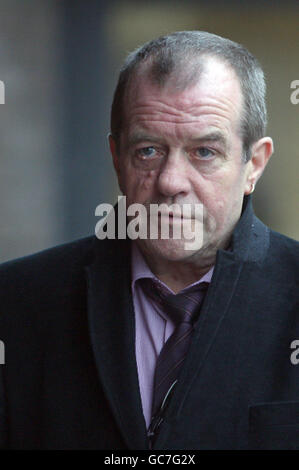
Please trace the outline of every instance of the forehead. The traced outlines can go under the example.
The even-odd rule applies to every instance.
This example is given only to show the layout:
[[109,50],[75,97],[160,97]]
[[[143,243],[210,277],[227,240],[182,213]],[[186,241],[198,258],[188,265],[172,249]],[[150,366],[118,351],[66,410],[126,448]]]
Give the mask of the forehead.
[[222,119],[225,123],[238,128],[243,104],[243,99],[239,80],[232,68],[217,58],[209,57],[204,62],[204,66],[200,73],[198,82],[182,90],[178,90],[175,85],[175,78],[167,81],[163,86],[159,86],[151,81],[146,72],[146,68],[137,72],[129,83],[124,102],[125,127],[151,122],[172,123],[178,124],[195,123],[207,121],[219,123]]

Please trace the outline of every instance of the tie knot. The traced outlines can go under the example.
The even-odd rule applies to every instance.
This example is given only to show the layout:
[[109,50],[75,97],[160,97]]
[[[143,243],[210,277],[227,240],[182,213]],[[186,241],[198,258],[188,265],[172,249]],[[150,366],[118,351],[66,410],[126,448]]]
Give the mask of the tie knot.
[[196,319],[199,312],[199,308],[201,303],[201,296],[199,292],[189,292],[187,293],[169,294],[163,298],[163,304],[165,309],[167,313],[173,321],[177,324],[185,322],[188,323],[193,324]]
[[152,279],[147,278],[142,280],[142,288],[150,297],[159,303],[175,324],[186,322],[192,324],[197,318],[201,304],[209,283],[203,282],[198,285],[193,287],[190,291],[176,294],[168,294],[159,283]]

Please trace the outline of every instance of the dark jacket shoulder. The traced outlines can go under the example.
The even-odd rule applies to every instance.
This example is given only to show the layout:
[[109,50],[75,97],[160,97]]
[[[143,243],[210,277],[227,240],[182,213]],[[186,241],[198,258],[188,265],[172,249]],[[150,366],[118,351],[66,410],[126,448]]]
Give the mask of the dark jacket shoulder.
[[57,305],[66,305],[72,297],[85,295],[86,285],[84,266],[90,263],[93,258],[95,241],[99,250],[105,252],[105,239],[102,244],[95,236],[90,236],[50,248],[34,254],[6,262],[0,265],[0,303],[1,307],[0,316],[15,315],[17,311],[22,312],[27,315],[41,308],[46,311],[48,307],[53,309]]
[[76,268],[76,266],[84,264],[89,258],[91,254],[94,241],[94,237],[90,236],[67,243],[52,247],[36,253],[8,261],[0,265],[0,281],[2,288],[7,284],[7,288],[11,282],[23,284],[31,283],[36,278],[53,275],[57,276],[57,271],[61,275],[65,269],[68,271]]

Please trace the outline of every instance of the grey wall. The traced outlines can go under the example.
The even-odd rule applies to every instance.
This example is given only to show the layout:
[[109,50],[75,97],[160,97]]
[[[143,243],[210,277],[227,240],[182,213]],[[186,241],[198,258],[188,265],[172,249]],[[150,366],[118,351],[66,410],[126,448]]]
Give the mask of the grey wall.
[[105,5],[98,1],[81,2],[44,0],[21,1],[17,0],[0,0],[0,79],[5,83],[5,104],[0,105],[0,211],[1,216],[0,237],[0,262],[24,255],[92,233],[96,222],[94,210],[100,202],[113,200],[116,183],[114,179],[106,139],[109,128],[109,104],[111,100],[108,91],[109,76],[105,69],[107,49],[101,23],[105,12]]

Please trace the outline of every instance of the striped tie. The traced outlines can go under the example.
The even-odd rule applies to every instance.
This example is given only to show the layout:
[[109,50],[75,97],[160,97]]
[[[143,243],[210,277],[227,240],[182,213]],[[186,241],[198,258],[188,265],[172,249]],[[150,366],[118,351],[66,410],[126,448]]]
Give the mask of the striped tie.
[[[161,288],[158,282],[152,279],[147,278],[142,280],[142,286],[144,290],[150,297],[159,302],[166,314],[172,319],[176,326],[173,333],[164,345],[157,360],[154,382],[154,389],[152,411],[152,421],[155,419],[168,395],[168,391],[172,390],[177,381],[178,375],[188,350],[194,328],[193,325],[198,316],[200,308],[208,283],[203,282],[196,286],[194,291],[189,291],[185,293],[173,294],[167,294]],[[202,291],[202,295],[199,295],[198,289]]]

